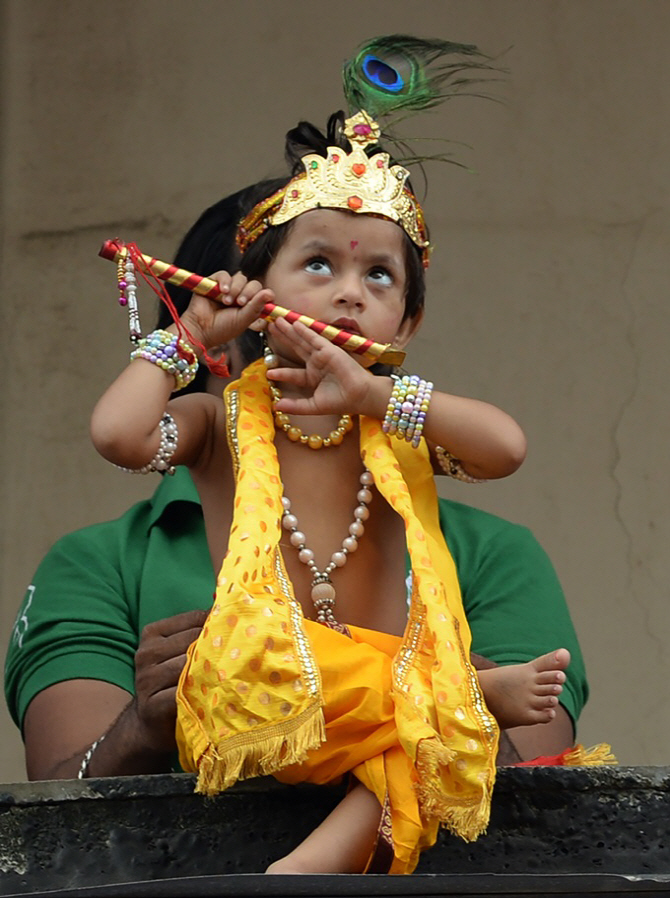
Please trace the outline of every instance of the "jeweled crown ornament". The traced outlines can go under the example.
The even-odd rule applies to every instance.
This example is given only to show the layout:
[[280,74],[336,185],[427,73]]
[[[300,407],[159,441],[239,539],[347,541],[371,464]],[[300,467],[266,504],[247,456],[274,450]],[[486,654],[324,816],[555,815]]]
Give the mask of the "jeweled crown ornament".
[[425,265],[428,260],[429,242],[421,208],[417,200],[406,185],[410,172],[401,165],[389,165],[390,157],[388,153],[380,152],[368,157],[365,148],[378,142],[380,130],[378,125],[364,109],[345,121],[344,134],[353,146],[350,154],[338,147],[328,147],[326,157],[314,153],[305,155],[302,160],[305,171],[294,178],[283,188],[253,209],[239,225],[237,241],[242,252],[267,228],[285,223],[306,212],[318,209],[333,209],[384,217],[398,223],[422,252]]
[[380,152],[369,158],[365,152],[367,146],[377,143],[379,136],[379,126],[364,110],[345,121],[344,133],[352,145],[352,151],[348,154],[336,147],[329,147],[327,159],[315,154],[309,154],[302,159],[306,175],[293,181],[286,190],[282,205],[273,218],[274,226],[288,221],[308,210],[318,208],[341,209],[357,213],[379,215],[400,224],[413,242],[423,250],[429,246],[420,206],[406,184],[410,172],[400,165],[389,166],[390,158],[388,153]]

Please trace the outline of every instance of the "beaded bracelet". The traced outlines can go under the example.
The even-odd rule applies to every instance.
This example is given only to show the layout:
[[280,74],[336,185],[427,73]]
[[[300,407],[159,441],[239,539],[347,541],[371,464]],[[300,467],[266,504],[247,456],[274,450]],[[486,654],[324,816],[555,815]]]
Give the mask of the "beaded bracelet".
[[433,383],[425,380],[415,375],[405,375],[401,377],[391,374],[394,382],[385,417],[382,426],[383,430],[390,435],[396,435],[398,439],[404,439],[416,449],[419,445],[432,393]]
[[89,764],[94,753],[97,748],[105,738],[106,734],[104,734],[95,741],[92,744],[85,754],[82,761],[80,768],[77,775],[77,779],[84,779],[87,775]]
[[198,369],[198,361],[193,349],[187,342],[176,335],[164,330],[156,330],[140,340],[130,356],[131,361],[141,358],[153,363],[160,367],[169,374],[174,376],[176,383],[174,391],[180,390],[189,384],[195,377]]
[[435,446],[435,454],[439,464],[444,473],[449,476],[460,481],[473,484],[486,482],[486,480],[476,478],[468,474],[463,468],[461,462],[441,446]]
[[160,420],[159,425],[161,435],[160,442],[156,455],[149,463],[138,469],[129,468],[117,465],[119,469],[127,473],[138,474],[146,474],[156,472],[165,472],[170,475],[174,475],[176,468],[170,464],[178,443],[178,431],[175,419],[166,411]]

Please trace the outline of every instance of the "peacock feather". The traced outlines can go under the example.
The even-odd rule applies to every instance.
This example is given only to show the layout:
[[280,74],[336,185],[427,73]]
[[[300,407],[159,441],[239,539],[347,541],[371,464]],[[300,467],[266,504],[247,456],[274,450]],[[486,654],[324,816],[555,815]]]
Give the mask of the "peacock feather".
[[377,121],[382,120],[383,136],[401,150],[403,164],[436,159],[451,161],[450,154],[415,154],[409,151],[407,134],[401,140],[393,131],[394,127],[405,118],[415,112],[429,109],[457,95],[479,93],[473,86],[493,80],[501,70],[475,46],[434,39],[423,39],[407,35],[396,34],[374,38],[359,47],[353,58],[346,62],[343,69],[343,82],[345,98],[352,113],[363,109]]
[[[346,63],[343,71],[344,93],[352,112],[364,109],[375,119],[387,118],[400,111],[416,111],[428,109],[462,92],[473,84],[488,80],[495,69],[491,60],[474,46],[433,39],[422,39],[411,36],[398,34],[374,38],[360,47],[353,58]],[[482,77],[483,72],[489,73],[487,77]]]

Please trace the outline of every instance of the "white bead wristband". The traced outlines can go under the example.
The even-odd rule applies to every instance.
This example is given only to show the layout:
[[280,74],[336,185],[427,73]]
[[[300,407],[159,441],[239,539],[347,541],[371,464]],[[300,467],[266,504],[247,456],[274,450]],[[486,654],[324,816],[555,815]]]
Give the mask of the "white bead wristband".
[[161,436],[159,446],[155,456],[149,463],[138,469],[129,468],[117,465],[119,469],[127,473],[138,474],[145,474],[157,472],[164,472],[170,475],[174,475],[176,469],[170,463],[178,444],[178,431],[175,419],[166,411],[159,423]]

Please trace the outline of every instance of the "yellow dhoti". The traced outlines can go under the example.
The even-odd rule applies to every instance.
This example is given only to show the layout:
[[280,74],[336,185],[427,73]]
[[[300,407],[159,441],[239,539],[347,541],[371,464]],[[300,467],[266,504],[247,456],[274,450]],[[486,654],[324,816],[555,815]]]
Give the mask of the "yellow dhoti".
[[376,795],[390,818],[394,856],[392,871],[411,872],[421,849],[433,843],[440,823],[468,841],[487,828],[499,729],[487,709],[469,659],[470,639],[454,563],[439,526],[434,480],[425,443],[416,450],[384,434],[378,421],[360,418],[361,458],[374,477],[375,487],[403,520],[414,579],[407,627],[402,638],[352,628],[352,639],[306,620],[285,571],[280,549],[282,483],[274,442],[274,419],[262,360],[246,369],[239,381],[225,389],[229,444],[235,464],[236,492],[229,546],[218,579],[214,606],[199,638],[190,648],[177,693],[177,740],[183,769],[198,771],[198,790],[211,795],[244,778],[271,773],[285,781],[330,782],[349,770]]
[[[417,772],[400,744],[395,718],[395,710],[392,698],[392,662],[402,642],[401,637],[350,626],[351,638],[317,623],[306,621],[306,630],[321,672],[326,741],[319,747],[309,752],[307,760],[280,770],[275,775],[278,780],[292,784],[304,782],[327,784],[350,772],[377,797],[387,819],[382,818],[380,838],[384,839],[393,855],[391,867],[378,872],[411,873],[418,861],[420,851],[434,843],[437,835],[438,820],[428,826],[422,821],[415,789],[418,779]],[[390,825],[390,830],[385,832],[384,823]]]
[[360,628],[350,627],[351,638],[315,622],[305,621],[305,628],[321,673],[326,741],[310,751],[306,762],[285,767],[274,775],[283,782],[309,782],[321,784],[332,782],[361,764],[398,744],[393,702],[391,698],[392,676],[392,660],[401,641],[399,637]]

